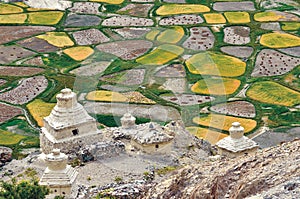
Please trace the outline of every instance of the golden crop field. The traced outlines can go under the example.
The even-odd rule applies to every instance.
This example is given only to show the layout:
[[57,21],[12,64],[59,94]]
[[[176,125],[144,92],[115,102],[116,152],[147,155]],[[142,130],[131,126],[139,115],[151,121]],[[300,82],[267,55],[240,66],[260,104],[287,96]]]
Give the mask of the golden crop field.
[[244,74],[246,67],[246,63],[237,58],[231,56],[214,53],[208,52],[203,52],[195,55],[194,55],[186,61],[186,65],[190,72],[195,74],[208,75],[214,75],[228,77],[235,77]]
[[37,99],[31,102],[26,106],[29,111],[29,112],[38,124],[38,126],[42,127],[43,125],[43,118],[49,115],[50,114],[52,109],[54,108],[55,104],[56,103],[47,103],[41,100],[41,99]]
[[93,2],[98,2],[110,4],[120,4],[124,2],[124,0],[89,0]]
[[240,80],[228,78],[213,78],[209,77],[198,81],[191,87],[191,91],[197,93],[211,95],[228,95],[233,93],[237,90],[240,85]]
[[198,127],[194,126],[192,126],[185,128],[193,135],[194,135],[199,138],[203,139],[207,141],[211,144],[214,145],[220,140],[228,136],[227,134],[222,133],[212,130],[205,128]]
[[13,133],[6,131],[0,129],[0,145],[11,145],[19,143],[21,140],[25,138],[25,136]]
[[265,46],[272,48],[283,48],[299,46],[300,44],[300,37],[291,34],[285,33],[276,32],[272,33],[268,33],[261,36],[260,43]]
[[58,23],[61,19],[64,13],[63,12],[55,11],[52,11],[48,12],[34,12],[27,14],[29,15],[28,20],[29,23],[34,24],[52,25],[54,25]]
[[23,11],[23,9],[17,6],[6,4],[0,3],[0,14],[7,14],[22,13]]
[[250,23],[250,17],[249,13],[245,12],[225,12],[224,14],[229,23]]
[[283,22],[281,23],[282,27],[282,30],[289,30],[287,31],[292,30],[299,30],[300,28],[300,22]]
[[208,12],[211,10],[207,6],[195,4],[167,4],[163,5],[156,10],[156,13],[159,15],[163,15],[161,16],[168,15],[184,14],[199,13]]
[[85,59],[94,53],[94,50],[93,49],[89,47],[80,46],[78,47],[74,47],[63,50],[63,52],[73,59],[77,61],[81,61]]
[[74,44],[74,43],[70,38],[65,32],[47,32],[46,34],[37,36],[35,37],[46,40],[48,43],[53,45],[59,47],[73,46]]
[[25,23],[25,22],[27,18],[27,14],[11,14],[9,15],[0,15],[0,24],[10,24],[8,23],[16,24],[20,24]]
[[184,49],[178,46],[169,44],[163,44],[155,49],[149,53],[141,57],[136,60],[138,63],[152,65],[157,65],[164,64],[176,58],[184,52]]
[[281,85],[275,82],[269,81],[263,81],[261,82],[255,82],[248,90],[246,94],[252,99],[265,103],[281,105],[286,106],[293,106],[299,104],[300,104],[300,93]]
[[182,27],[178,26],[171,28],[164,31],[160,34],[157,37],[157,41],[164,43],[168,43],[175,44],[180,41],[185,34],[184,29]]
[[254,20],[261,22],[276,21],[278,21],[280,19],[285,18],[285,17],[275,12],[269,11],[265,12],[262,12],[254,14]]
[[210,24],[215,24],[226,23],[226,20],[222,14],[223,13],[206,13],[208,14],[203,14],[204,17],[206,22]]
[[239,122],[244,128],[246,133],[251,131],[256,127],[257,123],[255,120],[243,118],[236,117],[223,115],[215,114],[209,114],[209,115],[202,117],[197,117],[193,118],[193,121],[194,123],[209,127],[212,127],[217,129],[224,130],[228,131],[230,127],[231,127],[233,122]]

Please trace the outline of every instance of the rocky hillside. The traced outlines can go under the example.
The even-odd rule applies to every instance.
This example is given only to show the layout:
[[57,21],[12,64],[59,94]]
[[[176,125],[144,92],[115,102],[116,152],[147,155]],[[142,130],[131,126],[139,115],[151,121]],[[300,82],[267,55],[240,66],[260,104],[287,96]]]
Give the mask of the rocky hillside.
[[234,159],[229,159],[223,158],[215,160],[211,160],[200,164],[195,164],[187,166],[171,174],[157,184],[154,185],[143,198],[185,198],[222,199],[226,198],[231,199],[240,199],[252,196],[257,199],[268,198],[297,198],[300,193],[300,186],[299,182],[300,176],[300,139],[295,141],[282,144],[278,146],[262,150],[258,152],[253,156],[247,155]]

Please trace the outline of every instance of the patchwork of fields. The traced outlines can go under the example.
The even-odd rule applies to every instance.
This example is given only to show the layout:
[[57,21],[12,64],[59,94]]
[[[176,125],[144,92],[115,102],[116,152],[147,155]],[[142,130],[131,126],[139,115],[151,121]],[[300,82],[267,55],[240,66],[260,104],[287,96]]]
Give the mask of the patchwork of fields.
[[[196,136],[203,138],[214,144],[220,139],[226,136],[232,122],[239,121],[245,128],[246,134],[251,134],[264,125],[274,128],[281,127],[291,128],[300,125],[300,27],[299,2],[267,5],[265,0],[258,1],[174,0],[91,0],[72,2],[72,6],[65,11],[50,9],[41,9],[31,8],[22,2],[0,3],[0,145],[11,146],[38,146],[38,127],[43,126],[43,118],[49,114],[56,101],[55,96],[62,88],[70,87],[77,93],[82,104],[109,104],[110,108],[101,110],[88,108],[98,120],[106,126],[106,121],[98,118],[111,118],[113,109],[135,107],[143,112],[151,112],[154,105],[160,106],[159,117],[152,117],[148,114],[143,114],[143,120],[152,120],[160,122],[180,116],[190,132]],[[168,116],[170,108],[176,117]],[[261,118],[269,118],[267,124]],[[282,116],[273,117],[277,114]]]

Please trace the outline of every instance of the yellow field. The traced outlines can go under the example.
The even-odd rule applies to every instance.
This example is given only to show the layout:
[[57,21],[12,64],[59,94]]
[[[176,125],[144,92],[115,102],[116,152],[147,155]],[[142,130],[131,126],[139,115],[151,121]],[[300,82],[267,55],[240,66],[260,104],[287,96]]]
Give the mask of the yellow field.
[[159,65],[164,64],[176,58],[184,52],[184,49],[178,46],[169,44],[165,44],[158,47],[149,53],[141,57],[136,60],[138,63],[152,65]]
[[150,31],[150,32],[146,34],[146,39],[154,41],[156,37],[160,32],[160,30],[154,30]]
[[73,42],[65,32],[47,32],[46,34],[37,36],[35,37],[46,40],[48,43],[53,45],[59,47],[73,46],[74,44]]
[[208,12],[211,10],[207,6],[195,4],[167,4],[163,5],[156,10],[156,13],[159,15],[163,15],[161,16],[168,15],[184,14],[199,13]]
[[14,4],[24,8],[27,8],[29,6],[23,2],[14,2]]
[[206,22],[210,24],[217,24],[226,23],[226,19],[224,17],[221,13],[209,13],[207,14],[203,14],[204,17]]
[[186,65],[191,73],[205,75],[214,75],[228,77],[235,77],[244,74],[246,67],[246,63],[237,58],[231,56],[214,53],[208,52],[202,52],[204,53],[199,53],[194,55],[186,61]]
[[300,28],[300,22],[285,22],[281,23],[282,25],[282,30],[299,30]]
[[282,48],[299,46],[300,44],[300,37],[298,37],[294,35],[285,33],[275,32],[273,33],[268,33],[261,36],[260,43],[265,46],[272,48]]
[[63,12],[55,11],[50,11],[48,12],[37,12],[29,13],[28,16],[29,14],[28,22],[32,24],[37,24],[50,25],[54,25],[58,23],[61,19],[64,13]]
[[224,14],[227,19],[229,23],[250,23],[250,15],[246,12],[225,12]]
[[51,111],[54,108],[55,104],[56,103],[47,103],[39,99],[37,99],[31,102],[26,106],[32,116],[41,128],[43,125],[43,118],[49,115]]
[[26,19],[27,19],[27,15],[25,14],[11,14],[9,15],[0,15],[0,24],[4,24],[17,23],[15,24],[25,23]]
[[0,3],[0,14],[7,14],[22,13],[23,11],[23,9],[17,6],[15,6],[13,5]]
[[262,12],[254,14],[254,20],[261,22],[263,22],[278,21],[279,19],[283,19],[286,17],[284,16],[283,16],[278,13],[270,11],[266,11],[268,12]]
[[214,145],[220,140],[228,136],[227,134],[222,133],[204,128],[193,126],[185,128],[193,135],[194,135],[199,138],[203,139],[207,141],[211,144]]
[[114,102],[128,102],[133,103],[150,104],[154,104],[157,102],[155,102],[150,99],[149,99],[140,93],[138,92],[131,92],[121,93],[110,91],[100,90],[96,90],[98,91],[93,91],[88,93],[86,97],[87,100],[95,101]]
[[120,4],[124,2],[124,0],[89,0],[93,2],[98,2],[112,4]]
[[63,50],[63,52],[69,56],[73,59],[77,61],[81,61],[85,59],[94,53],[94,50],[92,48],[88,47],[85,47],[82,46],[78,47],[74,47]]
[[13,133],[6,131],[0,129],[0,145],[11,145],[19,143],[21,140],[25,138],[25,136]]
[[241,123],[241,126],[243,126],[245,130],[245,134],[246,133],[251,131],[256,127],[257,123],[255,120],[249,119],[241,118],[230,116],[221,115],[217,114],[210,114],[204,117],[197,117],[193,118],[193,122],[204,126],[212,127],[217,129],[224,130],[228,131],[230,127],[231,127],[233,122],[237,122]]
[[184,29],[182,27],[178,26],[171,28],[164,31],[159,35],[157,37],[157,41],[164,43],[168,43],[175,44],[180,41],[185,34]]
[[299,104],[300,104],[300,93],[274,82],[270,81],[264,81],[260,82],[257,82],[252,85],[248,90],[246,94],[247,94],[247,96],[255,100],[266,103],[287,106],[293,106]]
[[234,93],[239,87],[241,82],[240,81],[240,80],[228,78],[214,78],[208,77],[197,82],[191,87],[191,91],[195,93],[205,94],[210,95],[228,95]]

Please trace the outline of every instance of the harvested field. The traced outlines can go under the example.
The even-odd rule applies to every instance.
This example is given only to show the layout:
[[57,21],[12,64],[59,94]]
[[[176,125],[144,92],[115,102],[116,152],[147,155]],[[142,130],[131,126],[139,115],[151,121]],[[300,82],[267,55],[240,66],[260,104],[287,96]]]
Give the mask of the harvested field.
[[27,14],[11,14],[7,15],[0,15],[0,24],[21,24],[25,23],[25,22],[27,18]]
[[74,74],[78,76],[92,76],[100,74],[109,66],[111,62],[103,61],[101,62],[97,62],[82,66],[71,71],[69,72],[72,74]]
[[118,41],[109,43],[101,44],[96,47],[99,50],[103,52],[112,54],[124,60],[130,60],[135,59],[140,56],[144,54],[150,49],[152,48],[152,42],[144,40],[127,40],[125,41]]
[[202,51],[207,50],[213,47],[215,40],[215,38],[209,28],[205,27],[192,27],[194,28],[190,28],[190,35],[187,40],[183,43],[183,47],[194,50],[200,50]]
[[220,49],[222,52],[230,55],[233,56],[240,58],[246,58],[250,57],[253,52],[253,48],[252,47],[244,46],[223,46],[225,47],[221,47]]
[[20,135],[6,131],[0,129],[0,145],[11,145],[19,143],[21,140],[25,138],[25,136],[21,135]]
[[228,78],[210,78],[212,77],[200,80],[194,84],[191,88],[191,91],[197,93],[208,95],[229,95],[234,93],[239,87],[241,82],[240,81],[240,80]]
[[270,22],[266,23],[261,23],[261,24],[260,28],[266,30],[270,30],[279,31],[281,30],[280,23],[278,22]]
[[203,139],[207,141],[211,144],[214,145],[220,140],[228,136],[227,134],[222,133],[212,130],[205,128],[198,127],[194,126],[191,126],[186,128],[191,134],[201,139]]
[[246,44],[250,42],[250,28],[245,26],[231,26],[233,27],[228,27],[224,28],[224,42],[229,44],[233,44],[237,45]]
[[74,47],[63,50],[63,52],[73,59],[77,61],[81,61],[87,58],[94,53],[94,50],[92,48],[83,46],[78,46],[80,47]]
[[158,35],[156,39],[160,42],[163,43],[168,43],[175,44],[179,42],[185,34],[185,33],[183,28],[179,26],[175,26],[162,32]]
[[201,95],[187,94],[178,94],[174,95],[160,95],[160,97],[166,100],[179,105],[182,106],[187,106],[192,105],[201,104],[213,101],[215,98],[213,97]]
[[260,44],[261,44],[270,48],[283,48],[300,46],[300,37],[291,34],[276,32],[272,33],[263,34],[261,37],[260,42]]
[[228,116],[216,114],[209,114],[209,115],[202,117],[197,117],[193,118],[193,121],[194,123],[209,127],[212,127],[217,129],[224,130],[228,131],[230,127],[231,127],[233,122],[239,122],[244,128],[246,133],[251,131],[256,127],[257,123],[255,120],[243,118]]
[[78,45],[90,45],[95,44],[102,43],[110,41],[110,39],[99,30],[97,29],[89,29],[85,30],[79,31],[72,33],[73,37]]
[[148,13],[154,5],[155,4],[129,4],[127,5],[116,12],[117,13],[121,14],[134,16],[141,17],[148,17]]
[[24,62],[22,63],[26,65],[40,66],[44,66],[44,65],[43,61],[41,57],[35,57],[33,58],[32,58],[28,60],[27,60]]
[[126,113],[130,112],[133,116],[141,118],[148,118],[152,120],[165,121],[177,120],[181,118],[181,117],[178,111],[174,108],[166,106],[158,105],[142,105],[144,104],[139,105],[135,104],[119,103],[113,103],[93,102],[88,102],[84,104],[84,108],[90,113],[99,114],[109,115],[122,116]]
[[35,55],[35,53],[31,51],[27,50],[16,45],[12,45],[14,46],[0,46],[0,64],[8,64],[14,61],[27,57],[34,55]]
[[72,14],[73,13],[69,14],[66,20],[65,21],[64,26],[69,27],[83,27],[96,26],[100,24],[102,20],[100,17],[92,15],[84,15]]
[[32,77],[22,80],[20,84],[15,88],[4,93],[0,93],[0,100],[1,100],[14,104],[24,104],[32,100],[46,89],[48,85],[48,83],[47,79],[43,76],[34,76],[36,77]]
[[47,32],[46,34],[37,36],[36,37],[47,41],[48,43],[57,47],[62,47],[73,46],[74,44],[73,42],[68,35],[64,32]]
[[108,75],[101,77],[100,79],[103,81],[114,83],[121,84],[129,86],[135,85],[139,85],[143,83],[145,76],[146,69],[132,69],[130,70],[124,71]]
[[58,23],[60,21],[64,14],[63,12],[55,11],[50,11],[48,12],[33,12],[28,14],[28,22],[31,24],[37,24],[50,25],[54,25]]
[[299,57],[300,57],[300,45],[299,47],[295,47],[287,48],[277,49],[277,50],[286,54],[288,54],[292,56]]
[[54,103],[47,103],[41,100],[41,99],[37,99],[26,105],[26,106],[29,111],[29,112],[35,120],[40,127],[44,126],[43,119],[45,117],[49,115],[50,115],[51,110],[53,109],[56,104]]
[[162,88],[164,88],[164,90],[169,90],[173,92],[174,93],[182,93],[186,92],[187,85],[187,81],[186,78],[166,78],[166,81],[163,83]]
[[141,57],[136,60],[137,62],[142,64],[157,65],[162,65],[180,56],[184,51],[184,49],[178,46],[169,44],[165,44],[160,46],[159,46],[155,49],[149,53]]
[[154,74],[156,75],[154,76],[161,77],[168,77],[166,78],[175,77],[185,77],[186,75],[185,69],[183,65],[181,64],[172,64],[167,66],[166,66],[162,68]]
[[114,27],[121,26],[133,26],[131,27],[138,26],[152,26],[154,23],[152,19],[144,18],[135,17],[125,16],[113,16],[113,17],[105,19],[101,25],[104,26]]
[[59,48],[53,45],[49,44],[46,40],[37,38],[38,37],[34,37],[30,38],[16,42],[20,45],[31,50],[38,52],[54,52],[58,50]]
[[250,98],[264,103],[280,105],[285,106],[292,106],[300,104],[300,93],[281,85],[275,82],[269,81],[262,81],[260,82],[256,82],[248,89],[246,95]]
[[254,3],[251,1],[243,1],[241,2],[217,2],[213,4],[213,9],[217,11],[254,11],[255,9]]
[[5,122],[15,117],[16,116],[23,114],[22,109],[17,107],[12,106],[5,104],[0,103],[0,124]]
[[0,14],[7,14],[22,13],[23,11],[23,9],[17,6],[12,5],[8,4],[0,3]]
[[11,41],[20,39],[22,38],[31,36],[45,32],[52,31],[56,28],[44,26],[0,26],[0,44],[2,44],[7,43]]
[[102,4],[90,2],[75,2],[74,1],[73,6],[74,7],[67,9],[74,13],[91,14],[100,14],[99,9],[101,5]]
[[240,23],[250,23],[250,15],[246,12],[225,12],[224,14],[228,22],[231,23],[237,24]]
[[274,50],[268,49],[262,49],[257,56],[255,64],[255,67],[251,75],[252,76],[254,77],[271,76],[281,75],[289,72],[299,65],[300,65],[300,58],[296,58],[279,52]]
[[211,111],[221,114],[237,116],[238,117],[242,117],[253,118],[256,116],[256,112],[255,107],[254,105],[246,101],[235,101],[233,102],[229,102],[215,105],[210,108]]
[[123,37],[123,38],[128,39],[135,39],[140,38],[147,34],[147,33],[151,31],[151,29],[149,28],[138,28],[130,27],[132,28],[124,27],[126,28],[113,29],[113,31],[117,33]]
[[201,13],[205,12],[209,12],[211,10],[207,6],[195,4],[167,4],[160,6],[156,11],[157,14],[163,16],[168,15],[185,14]]
[[254,20],[261,22],[278,21],[299,21],[300,19],[298,16],[290,13],[278,11],[264,11],[266,12],[262,12],[254,14]]
[[204,17],[207,23],[212,24],[219,24],[226,23],[226,20],[222,14],[223,13],[206,13],[208,14],[203,14]]
[[195,15],[191,14],[192,15],[181,15],[169,17],[162,18],[159,22],[159,25],[195,25],[203,23],[203,19],[199,15]]
[[0,66],[0,76],[29,76],[36,75],[36,74],[44,72],[45,70],[41,68],[29,67],[16,67],[4,66]]
[[246,63],[237,58],[231,56],[225,55],[209,52],[203,52],[194,55],[187,60],[185,61],[186,65],[190,72],[194,74],[209,75],[214,75],[228,77],[235,77],[244,74],[246,67]]

